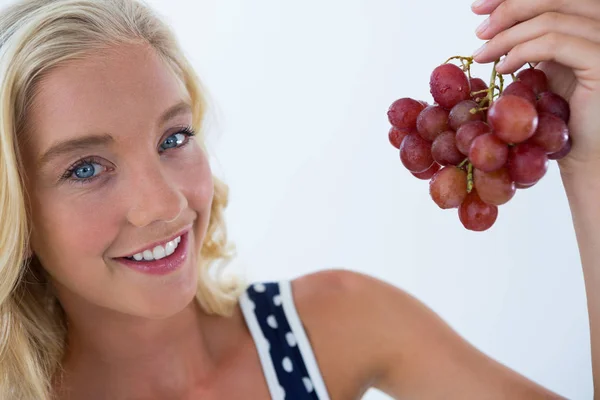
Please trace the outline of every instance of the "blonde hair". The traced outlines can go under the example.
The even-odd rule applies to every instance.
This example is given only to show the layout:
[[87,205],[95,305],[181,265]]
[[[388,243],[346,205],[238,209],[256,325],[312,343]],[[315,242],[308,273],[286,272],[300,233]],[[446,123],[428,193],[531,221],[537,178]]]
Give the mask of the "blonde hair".
[[[27,214],[26,195],[23,178],[19,173],[22,166],[18,150],[17,134],[25,129],[27,112],[34,97],[37,83],[53,69],[68,61],[83,58],[91,52],[116,45],[140,43],[151,46],[187,89],[192,102],[194,127],[199,133],[199,141],[203,143],[203,125],[207,104],[201,83],[179,46],[173,32],[150,7],[137,0],[22,0],[0,11],[0,298],[0,399],[46,400],[52,397],[52,381],[60,366],[64,352],[66,333],[65,316],[43,273],[36,272],[35,259],[27,258],[28,240],[31,229]],[[207,313],[230,316],[246,283],[234,276],[227,280],[222,276],[223,268],[234,256],[234,246],[228,242],[223,212],[228,202],[228,187],[214,176],[214,194],[208,231],[201,250],[200,275],[196,299]]]

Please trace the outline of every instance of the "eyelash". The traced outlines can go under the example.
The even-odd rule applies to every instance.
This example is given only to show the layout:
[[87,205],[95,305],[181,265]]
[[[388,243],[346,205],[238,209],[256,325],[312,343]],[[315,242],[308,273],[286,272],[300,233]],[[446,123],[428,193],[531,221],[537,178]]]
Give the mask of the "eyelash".
[[[73,174],[81,167],[89,164],[101,164],[98,158],[94,157],[88,157],[79,160],[70,166],[60,178],[60,182],[67,181],[74,184],[80,184],[82,185],[90,182],[96,179],[97,176],[82,179],[72,178]],[[168,149],[167,150],[179,149],[186,146],[189,142],[189,138],[190,138],[196,135],[195,130],[190,126],[186,126],[168,136],[165,140],[172,136],[179,134],[185,135],[187,140],[186,140],[180,145],[174,148]],[[161,153],[165,151],[164,149]]]

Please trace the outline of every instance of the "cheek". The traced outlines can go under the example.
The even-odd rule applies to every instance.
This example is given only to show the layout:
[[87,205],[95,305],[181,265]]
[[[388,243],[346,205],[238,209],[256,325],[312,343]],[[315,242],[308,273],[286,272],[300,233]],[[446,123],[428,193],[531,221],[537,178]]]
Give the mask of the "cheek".
[[32,239],[33,250],[43,259],[47,259],[48,268],[57,263],[68,265],[87,257],[98,257],[108,245],[115,234],[114,207],[109,207],[104,196],[87,196],[81,195],[69,196],[61,195],[55,190],[37,193],[34,197],[32,205],[32,217],[34,232]]
[[212,204],[214,192],[214,184],[210,167],[207,158],[199,146],[194,152],[187,157],[182,158],[181,161],[184,165],[176,171],[178,184],[188,201],[188,206],[199,213],[206,213],[210,208]]

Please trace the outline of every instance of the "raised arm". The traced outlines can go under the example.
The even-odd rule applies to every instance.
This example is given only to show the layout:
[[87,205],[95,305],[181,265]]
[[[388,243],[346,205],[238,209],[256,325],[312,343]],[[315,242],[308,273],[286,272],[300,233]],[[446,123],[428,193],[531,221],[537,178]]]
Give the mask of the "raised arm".
[[486,29],[477,33],[480,38],[489,41],[481,53],[476,56],[475,61],[490,62],[507,53],[506,61],[498,70],[502,73],[511,73],[527,62],[541,62],[536,66],[548,74],[551,89],[569,101],[571,112],[569,127],[573,145],[570,154],[559,163],[564,184],[571,209],[583,268],[590,321],[592,358],[595,392],[600,391],[600,111],[600,2],[593,0],[486,0],[472,9],[478,14],[491,14]]

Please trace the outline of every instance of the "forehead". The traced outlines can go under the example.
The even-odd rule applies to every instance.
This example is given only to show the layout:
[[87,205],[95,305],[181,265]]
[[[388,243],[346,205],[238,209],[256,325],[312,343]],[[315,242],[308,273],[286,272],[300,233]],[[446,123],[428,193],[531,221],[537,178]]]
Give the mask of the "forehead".
[[80,131],[82,135],[90,130],[113,132],[118,129],[125,131],[147,130],[167,108],[183,99],[187,99],[185,88],[151,47],[142,45],[127,45],[91,54],[82,59],[70,62],[53,70],[41,80],[29,116],[28,126],[35,137],[36,147],[44,147],[44,143],[70,138]]

